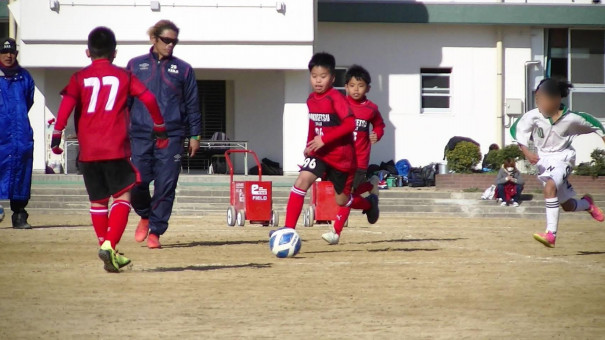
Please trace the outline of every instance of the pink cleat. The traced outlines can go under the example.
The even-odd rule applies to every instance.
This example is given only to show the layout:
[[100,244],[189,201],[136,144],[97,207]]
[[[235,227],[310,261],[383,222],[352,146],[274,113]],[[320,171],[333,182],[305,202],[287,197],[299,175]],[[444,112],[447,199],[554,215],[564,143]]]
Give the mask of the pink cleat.
[[149,219],[147,219],[141,218],[135,231],[135,241],[140,243],[144,241],[147,237],[149,233]]
[[554,248],[555,246],[556,236],[551,232],[547,232],[545,233],[537,233],[533,235],[534,239],[541,243],[545,246],[550,248]]
[[592,196],[591,196],[587,194],[581,198],[589,202],[590,206],[591,207],[587,210],[594,219],[599,222],[603,222],[605,219],[605,217],[602,210],[594,204],[594,200],[593,200]]

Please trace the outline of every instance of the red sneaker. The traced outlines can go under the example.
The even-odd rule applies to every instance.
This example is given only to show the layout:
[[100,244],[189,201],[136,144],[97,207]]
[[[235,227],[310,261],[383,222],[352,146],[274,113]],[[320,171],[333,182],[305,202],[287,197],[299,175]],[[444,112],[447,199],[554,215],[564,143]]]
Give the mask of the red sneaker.
[[147,240],[147,247],[150,249],[160,249],[161,247],[161,245],[159,240],[159,236],[154,234],[149,234]]
[[593,218],[594,219],[599,222],[603,222],[605,219],[603,212],[600,208],[596,206],[592,197],[592,196],[587,194],[582,197],[582,199],[584,199],[589,202],[590,206],[588,211],[589,213]]
[[147,237],[149,232],[149,219],[147,219],[141,218],[135,231],[135,241],[140,243],[144,241]]

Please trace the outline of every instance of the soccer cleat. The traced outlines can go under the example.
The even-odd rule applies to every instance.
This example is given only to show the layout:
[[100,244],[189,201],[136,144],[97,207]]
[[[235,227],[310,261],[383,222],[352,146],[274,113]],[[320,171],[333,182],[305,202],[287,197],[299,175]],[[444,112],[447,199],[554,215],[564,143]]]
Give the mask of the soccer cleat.
[[372,206],[369,210],[364,210],[363,213],[366,214],[367,219],[370,224],[374,224],[378,221],[379,217],[378,196],[371,194],[366,199],[370,202]]
[[149,219],[141,218],[139,222],[135,231],[135,241],[140,243],[144,241],[148,236],[149,230]]
[[107,272],[118,273],[120,268],[118,264],[116,259],[116,255],[114,250],[111,246],[111,242],[107,240],[103,244],[99,250],[98,253],[99,258],[104,262],[104,268]]
[[519,203],[515,201],[512,201],[512,206],[515,207],[519,207]]
[[128,258],[124,256],[125,255],[116,251],[115,254],[116,258],[116,262],[119,268],[122,268],[130,264],[131,262],[132,261]]
[[541,243],[545,246],[550,248],[554,248],[555,246],[556,236],[551,232],[547,232],[545,233],[537,233],[533,235],[534,239]]
[[27,212],[23,211],[21,212],[13,213],[12,218],[12,227],[15,229],[32,229],[32,226],[28,223],[27,218],[28,220],[29,215]]
[[332,231],[325,233],[322,235],[322,239],[326,241],[327,243],[331,245],[335,245],[339,243],[339,235],[334,232],[335,231]]
[[161,248],[161,244],[159,240],[159,236],[154,234],[149,234],[147,240],[147,247],[150,249],[159,249]]
[[589,202],[590,206],[588,211],[593,218],[599,222],[603,222],[605,219],[605,217],[602,210],[598,207],[596,205],[591,195],[586,194],[581,198]]

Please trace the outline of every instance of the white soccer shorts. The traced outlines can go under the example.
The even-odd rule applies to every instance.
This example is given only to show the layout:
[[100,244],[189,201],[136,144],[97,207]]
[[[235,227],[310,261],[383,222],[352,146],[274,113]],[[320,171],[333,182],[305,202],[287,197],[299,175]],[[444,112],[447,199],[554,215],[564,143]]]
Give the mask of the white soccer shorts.
[[561,204],[572,198],[576,195],[572,185],[567,180],[573,169],[573,167],[571,163],[552,158],[541,158],[537,164],[539,174],[538,178],[544,186],[549,179],[553,180],[557,188],[557,195],[558,199]]

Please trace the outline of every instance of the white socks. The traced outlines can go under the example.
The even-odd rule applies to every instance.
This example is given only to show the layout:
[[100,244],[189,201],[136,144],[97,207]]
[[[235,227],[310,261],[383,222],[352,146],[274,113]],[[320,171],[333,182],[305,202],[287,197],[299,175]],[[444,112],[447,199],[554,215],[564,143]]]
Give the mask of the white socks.
[[576,206],[574,210],[575,211],[586,211],[590,208],[590,204],[587,200],[583,199],[574,199]]
[[546,227],[547,231],[552,233],[556,236],[557,231],[558,227],[559,211],[559,203],[558,198],[545,198],[546,212],[546,219],[547,225]]

